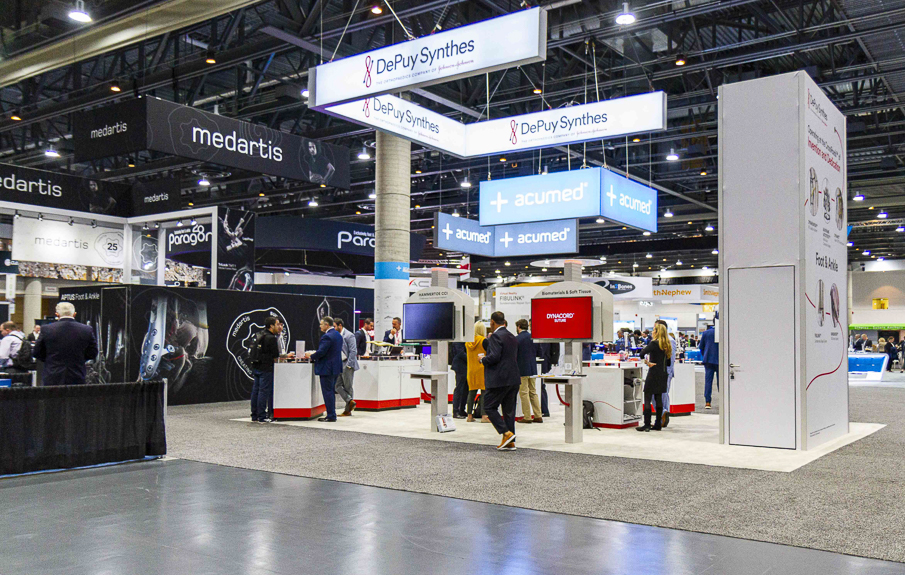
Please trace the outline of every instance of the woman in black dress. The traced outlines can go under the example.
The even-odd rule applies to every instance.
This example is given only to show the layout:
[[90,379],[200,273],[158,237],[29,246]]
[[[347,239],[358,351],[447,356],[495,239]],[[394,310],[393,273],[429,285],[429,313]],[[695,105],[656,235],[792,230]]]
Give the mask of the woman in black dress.
[[[663,407],[661,394],[666,393],[668,378],[667,368],[672,354],[671,344],[667,335],[665,327],[661,324],[655,324],[653,340],[640,353],[640,357],[646,357],[645,363],[649,367],[644,387],[644,426],[635,429],[640,432],[647,432],[652,429],[658,431],[662,429],[662,419]],[[651,426],[651,399],[655,399],[656,411],[655,425]]]

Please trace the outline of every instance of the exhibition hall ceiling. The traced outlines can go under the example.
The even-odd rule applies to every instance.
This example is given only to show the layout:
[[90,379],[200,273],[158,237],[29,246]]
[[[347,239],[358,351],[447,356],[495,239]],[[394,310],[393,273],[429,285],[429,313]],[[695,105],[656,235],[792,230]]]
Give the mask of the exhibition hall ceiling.
[[[182,180],[182,206],[224,205],[253,209],[260,215],[300,215],[369,224],[374,222],[374,130],[307,109],[307,70],[320,63],[520,10],[522,3],[514,0],[396,0],[391,2],[336,0],[278,0],[219,3],[235,9],[149,35],[152,15],[181,1],[85,0],[84,9],[93,22],[79,24],[68,17],[76,1],[12,0],[0,16],[0,162],[67,172],[119,182],[174,176]],[[850,203],[850,261],[905,257],[905,113],[904,0],[837,1],[741,0],[628,3],[636,22],[623,26],[614,21],[626,8],[614,1],[558,0],[536,4],[548,9],[547,60],[409,91],[412,102],[464,124],[656,91],[667,93],[668,123],[665,131],[559,147],[464,159],[412,145],[411,228],[431,237],[435,211],[478,218],[478,181],[596,166],[607,166],[653,183],[659,195],[658,231],[650,235],[606,221],[581,219],[580,256],[607,259],[599,270],[620,272],[717,267],[717,89],[722,84],[805,69],[848,117],[849,198],[864,197]],[[352,149],[350,190],[341,190],[148,151],[76,163],[72,145],[72,117],[81,111],[128,99],[148,95]],[[474,258],[475,276],[524,275],[532,258],[505,260]],[[36,54],[47,60],[40,69],[3,74]],[[89,32],[99,26],[107,26],[117,45],[101,45]],[[442,260],[451,255],[428,246],[423,258]],[[289,256],[272,264],[300,269]],[[44,156],[50,145],[62,154],[58,159]]]

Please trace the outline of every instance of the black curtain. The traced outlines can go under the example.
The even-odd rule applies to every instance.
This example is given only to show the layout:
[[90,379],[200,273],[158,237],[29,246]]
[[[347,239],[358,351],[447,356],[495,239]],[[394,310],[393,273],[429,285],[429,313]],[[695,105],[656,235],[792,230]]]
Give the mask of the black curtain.
[[166,450],[162,380],[136,383],[10,388],[0,388],[0,475],[101,464],[164,455]]

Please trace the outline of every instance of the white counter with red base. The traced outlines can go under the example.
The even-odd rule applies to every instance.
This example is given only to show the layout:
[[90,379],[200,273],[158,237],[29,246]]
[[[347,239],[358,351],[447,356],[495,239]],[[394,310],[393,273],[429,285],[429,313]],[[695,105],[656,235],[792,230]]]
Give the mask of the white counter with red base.
[[642,388],[643,376],[643,362],[631,361],[610,365],[594,362],[585,368],[586,380],[583,387],[583,399],[594,403],[594,427],[601,428],[621,429],[638,426],[642,418],[643,396]]
[[669,393],[670,401],[670,415],[689,415],[695,411],[696,378],[695,371],[695,365],[691,363],[676,363],[674,370],[674,374]]
[[359,358],[360,369],[355,373],[353,384],[353,393],[357,409],[377,411],[407,407],[415,407],[420,403],[422,393],[420,381],[411,379],[408,373],[419,370],[421,363],[419,359],[395,359],[390,357],[382,358],[378,357],[372,358]]
[[274,364],[274,403],[273,410],[275,419],[311,419],[321,416],[325,411],[325,406],[318,378],[314,374],[314,364],[309,361],[302,360],[294,362],[283,362]]

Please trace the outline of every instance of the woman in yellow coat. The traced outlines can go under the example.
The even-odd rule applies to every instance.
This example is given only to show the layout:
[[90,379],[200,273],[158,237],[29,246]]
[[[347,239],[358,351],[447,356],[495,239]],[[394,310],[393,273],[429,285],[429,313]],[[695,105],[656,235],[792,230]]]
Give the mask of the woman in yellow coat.
[[[467,357],[467,380],[469,391],[466,403],[467,413],[467,422],[474,422],[475,399],[479,389],[483,391],[485,387],[484,378],[484,367],[480,360],[484,355],[483,343],[486,336],[486,328],[483,322],[478,321],[474,326],[474,342],[465,342]],[[489,423],[489,418],[483,414],[483,392],[477,406],[483,423]]]

